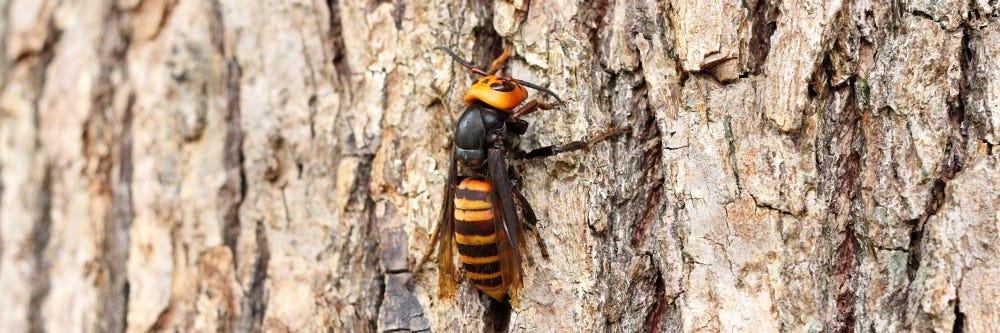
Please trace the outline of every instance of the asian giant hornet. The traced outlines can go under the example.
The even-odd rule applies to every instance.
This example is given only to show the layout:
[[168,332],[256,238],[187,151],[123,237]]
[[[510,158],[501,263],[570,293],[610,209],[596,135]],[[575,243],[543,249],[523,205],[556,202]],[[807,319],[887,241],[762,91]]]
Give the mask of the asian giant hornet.
[[[533,209],[519,190],[519,179],[513,169],[508,170],[505,155],[514,148],[514,139],[526,132],[529,124],[521,118],[539,109],[551,109],[552,105],[529,99],[525,86],[554,97],[559,104],[563,102],[554,92],[532,83],[510,77],[505,71],[505,63],[510,54],[510,48],[504,52],[485,70],[466,61],[447,48],[439,46],[434,49],[447,53],[460,65],[474,73],[483,76],[470,86],[463,97],[467,107],[459,118],[455,130],[448,174],[440,220],[432,234],[431,245],[414,270],[415,277],[433,252],[436,244],[439,254],[439,289],[441,294],[447,294],[456,287],[457,273],[453,258],[453,242],[470,281],[480,290],[500,303],[508,295],[516,305],[516,294],[522,283],[522,253],[523,227],[533,228],[537,221]],[[512,153],[514,158],[540,158],[585,148],[618,133],[611,131],[588,141],[575,141],[564,145],[544,147],[525,152],[518,149]],[[547,258],[547,252],[536,231],[535,235],[543,256]]]

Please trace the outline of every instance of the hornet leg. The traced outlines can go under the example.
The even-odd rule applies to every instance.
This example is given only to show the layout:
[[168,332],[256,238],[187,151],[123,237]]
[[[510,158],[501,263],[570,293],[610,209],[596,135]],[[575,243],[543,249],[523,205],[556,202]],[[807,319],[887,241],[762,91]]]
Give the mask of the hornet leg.
[[520,191],[521,189],[521,180],[519,176],[512,166],[509,170],[510,176],[516,203],[522,210],[522,214],[525,219],[524,225],[528,231],[532,233],[543,257],[547,260],[549,256],[546,245],[537,230],[537,217],[532,207]]
[[554,108],[564,103],[563,102],[551,103],[540,102],[534,99],[532,99],[511,111],[510,119],[516,120],[523,116],[525,116],[538,110],[549,110]]
[[599,142],[623,133],[628,128],[622,127],[609,130],[587,141],[575,141],[560,145],[555,145],[538,148],[526,152],[524,151],[516,151],[514,157],[518,159],[529,159],[549,157],[562,153],[584,149],[588,149],[595,144]]
[[504,52],[493,61],[486,72],[491,75],[496,73],[504,67],[506,62],[508,58],[511,54],[511,48],[509,47],[504,50]]
[[411,273],[412,273],[410,281],[409,280],[408,285],[411,285],[419,274],[423,267],[429,259],[437,247],[438,240],[440,228],[440,224],[436,224],[434,230],[432,233],[432,237],[429,243],[430,245],[423,256],[418,262]]

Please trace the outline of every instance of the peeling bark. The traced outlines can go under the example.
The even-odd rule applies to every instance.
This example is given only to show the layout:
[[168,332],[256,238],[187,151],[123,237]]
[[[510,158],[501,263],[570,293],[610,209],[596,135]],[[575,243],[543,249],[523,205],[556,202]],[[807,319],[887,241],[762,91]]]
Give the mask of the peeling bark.
[[[996,1],[641,1],[325,1],[269,2],[161,0],[88,2],[0,0],[0,295],[0,330],[5,332],[274,331],[394,332],[414,331],[821,332],[988,331],[1000,326],[997,238],[1000,221],[1000,166],[995,148],[1000,137],[1000,7]],[[527,116],[531,126],[519,144],[524,150],[588,138],[614,127],[626,131],[585,151],[538,160],[510,160],[523,179],[523,192],[534,208],[549,259],[529,239],[518,305],[494,303],[464,282],[454,296],[438,298],[435,264],[413,277],[411,264],[426,250],[441,207],[451,133],[472,76],[433,47],[445,45],[476,64],[484,64],[511,47],[510,74],[555,91],[566,104]]]

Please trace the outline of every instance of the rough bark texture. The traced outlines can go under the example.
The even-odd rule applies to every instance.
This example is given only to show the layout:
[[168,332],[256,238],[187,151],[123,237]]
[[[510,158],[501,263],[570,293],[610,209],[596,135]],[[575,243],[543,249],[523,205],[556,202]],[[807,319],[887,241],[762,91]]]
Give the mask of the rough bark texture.
[[[1000,325],[1000,82],[1000,5],[999,1],[689,0],[254,1],[132,0],[98,1],[0,0],[0,296],[0,332],[284,331],[386,332],[390,331],[641,332],[989,332]],[[582,152],[517,163],[551,258],[545,261],[530,240],[520,304],[512,310],[491,304],[466,282],[453,298],[437,298],[434,264],[408,289],[409,267],[426,249],[441,206],[451,130],[472,77],[433,47],[445,44],[476,63],[485,64],[506,47],[513,47],[512,75],[555,90],[567,103],[560,108],[531,115],[532,128],[520,144],[528,148],[587,138],[611,127],[627,126],[627,133]]]

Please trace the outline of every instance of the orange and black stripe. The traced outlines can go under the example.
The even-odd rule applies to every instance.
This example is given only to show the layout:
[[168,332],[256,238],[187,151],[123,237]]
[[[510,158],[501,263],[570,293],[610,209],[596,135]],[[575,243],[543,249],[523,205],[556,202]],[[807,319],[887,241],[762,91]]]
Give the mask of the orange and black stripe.
[[472,283],[479,289],[498,301],[502,301],[506,293],[502,279],[499,261],[499,253],[497,244],[492,201],[490,197],[492,185],[487,180],[470,178],[462,181],[458,186],[455,193],[454,204],[455,238],[460,259]]

